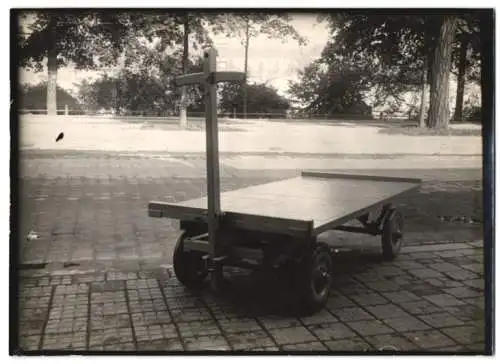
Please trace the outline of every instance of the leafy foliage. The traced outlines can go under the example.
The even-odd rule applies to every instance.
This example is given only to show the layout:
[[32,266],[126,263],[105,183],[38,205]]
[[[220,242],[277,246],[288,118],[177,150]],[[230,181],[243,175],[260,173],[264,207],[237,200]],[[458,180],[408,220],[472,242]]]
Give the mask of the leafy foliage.
[[282,42],[286,42],[289,39],[296,41],[301,45],[307,44],[308,40],[299,34],[297,30],[289,23],[291,19],[286,13],[254,13],[246,12],[244,13],[234,13],[212,14],[207,14],[207,21],[213,31],[217,34],[224,34],[228,37],[235,37],[241,39],[241,43],[244,47],[246,40],[246,30],[248,25],[249,38],[254,38],[259,35],[266,35],[269,39],[274,38],[281,38]]
[[430,54],[431,43],[435,40],[438,29],[437,19],[433,16],[383,15],[359,15],[355,14],[343,14],[336,16],[330,21],[330,25],[336,24],[333,35],[333,40],[337,46],[335,50],[345,57],[363,57],[379,66],[379,71],[391,77],[386,77],[387,81],[391,81],[394,87],[399,88],[403,85],[420,85],[421,73],[424,57]]
[[470,105],[466,103],[464,106],[463,112],[464,116],[464,120],[470,121],[481,122],[482,118],[482,111],[481,107],[474,105]]
[[238,37],[245,49],[244,69],[245,75],[245,79],[242,90],[243,112],[245,119],[248,111],[248,90],[246,86],[248,78],[248,56],[250,40],[258,35],[267,35],[268,38],[281,38],[282,42],[286,42],[290,38],[296,40],[301,45],[307,44],[307,39],[301,36],[294,27],[289,24],[291,18],[285,13],[246,13],[242,14],[220,14],[210,18],[213,25],[216,24],[213,28],[216,33],[225,32],[227,37]]
[[[355,51],[363,50],[386,65],[407,65],[409,70],[418,71],[422,68],[424,56],[432,59],[433,53],[439,34],[440,27],[444,18],[444,14],[414,14],[410,15],[400,14],[361,15],[354,13],[329,16],[328,19],[331,33],[338,45],[348,53]],[[470,43],[471,51],[468,56],[469,66],[478,66],[480,44],[479,35],[479,17],[476,12],[453,14],[458,20],[457,36],[453,43],[455,64],[457,64],[458,50],[461,38],[466,37]],[[432,61],[429,65],[429,70],[432,66]]]
[[[124,55],[125,60],[124,67],[120,68],[115,76],[104,75],[95,82],[85,81],[79,85],[79,97],[90,112],[102,109],[113,110],[123,114],[143,112],[149,115],[163,115],[167,113],[175,114],[179,105],[178,101],[179,89],[174,87],[173,81],[175,76],[182,73],[182,61],[179,53],[183,51],[179,48],[168,51],[162,49],[163,45],[161,41],[150,43],[146,41],[136,41],[128,47]],[[188,88],[189,104],[196,110],[201,103],[201,93],[196,85]],[[189,60],[189,72],[200,72],[202,68],[201,57],[194,62]]]
[[316,114],[326,114],[330,115],[348,113],[356,114],[360,112],[359,106],[362,102],[362,92],[366,90],[368,72],[359,68],[342,66],[341,61],[337,63],[338,68],[329,67],[318,61],[317,60],[303,70],[299,75],[300,81],[290,84],[289,92],[293,95],[294,98],[306,104],[304,111]]
[[[378,106],[390,100],[397,100],[403,92],[415,90],[420,84],[423,64],[423,55],[427,50],[424,40],[424,32],[430,33],[430,29],[425,29],[422,18],[403,15],[366,15],[353,12],[348,14],[339,14],[323,15],[320,19],[328,22],[330,30],[330,41],[325,47],[320,58],[299,74],[300,82],[290,84],[290,92],[299,100],[306,104],[306,109],[314,112],[330,114],[335,113],[348,113],[355,114],[369,112],[363,101],[369,92],[374,99],[373,106]],[[323,70],[318,73],[318,67]]]
[[54,50],[57,56],[57,61],[59,66],[71,64],[78,68],[94,68],[100,66],[112,64],[115,58],[115,53],[123,49],[128,40],[127,36],[134,28],[131,18],[126,14],[92,11],[79,11],[38,11],[32,15],[32,22],[28,21],[27,13],[22,16],[25,29],[21,31],[21,36],[19,40],[19,58],[20,66],[40,71],[43,66],[44,59],[48,56],[49,50]]
[[299,82],[290,82],[289,91],[295,99],[304,104],[304,111],[314,113],[332,115],[337,114],[370,115],[371,111],[364,101],[365,97],[371,92],[375,99],[374,106],[384,103],[389,97],[397,98],[398,94],[414,86],[406,84],[402,79],[416,77],[400,71],[397,66],[385,67],[368,56],[366,52],[360,51],[347,56],[343,55],[337,44],[328,43],[323,51],[322,56],[299,72]]
[[[279,117],[283,117],[283,115],[290,106],[289,101],[279,94],[276,89],[265,84],[254,83],[247,85],[247,111],[251,114],[279,114]],[[225,113],[231,114],[235,112],[239,114],[243,112],[243,92],[241,84],[226,83],[221,86],[220,95],[221,99],[219,105],[221,110]]]
[[[306,42],[289,23],[289,17],[285,14],[274,14],[262,13],[248,14],[232,13],[222,14],[197,12],[193,14],[185,12],[146,11],[128,12],[112,12],[93,10],[60,11],[46,10],[33,13],[21,13],[21,36],[18,43],[20,57],[19,66],[41,71],[46,59],[49,58],[49,74],[56,72],[58,67],[70,65],[77,68],[94,69],[102,69],[106,67],[120,66],[118,75],[112,76],[104,76],[95,83],[82,83],[81,95],[90,109],[109,108],[114,103],[114,109],[134,110],[144,104],[148,92],[156,104],[171,108],[178,105],[173,99],[180,96],[178,92],[174,92],[169,84],[173,74],[178,74],[189,69],[193,61],[189,56],[189,50],[212,45],[212,41],[209,36],[209,31],[242,37],[248,26],[250,38],[264,33],[271,37],[292,37],[301,43]],[[188,102],[191,108],[199,109],[201,97],[198,89],[194,88],[189,91]],[[51,109],[55,102],[55,85],[49,84],[49,93],[53,96],[47,99],[47,108]],[[137,94],[133,97],[119,95],[129,94],[128,90],[137,90]],[[154,47],[146,47],[140,43],[154,44]],[[49,78],[49,82],[55,83],[55,78]]]
[[[156,42],[156,52],[161,53],[182,43],[184,39],[183,24],[186,16],[181,13],[147,12],[78,11],[40,11],[33,14],[21,13],[21,23],[24,27],[20,30],[21,36],[18,43],[19,51],[19,66],[42,71],[44,60],[48,58],[49,74],[55,74],[60,66],[71,65],[77,68],[98,69],[109,66],[114,66],[121,58],[123,67],[133,67],[138,64],[145,65],[144,56],[136,50],[136,43],[143,39]],[[200,44],[209,44],[210,40],[199,18],[189,17],[192,47],[196,48]],[[49,77],[47,105],[47,109],[53,109],[55,101],[55,77]],[[130,80],[138,77],[135,69],[129,74],[122,75],[128,80],[134,83]],[[139,61],[132,56],[141,57]],[[116,92],[120,89],[115,87]],[[107,79],[104,84],[109,83]]]
[[[427,80],[432,85],[437,85],[432,89],[431,103],[441,100],[439,108],[446,108],[446,103],[442,97],[447,88],[435,83],[434,77],[447,84],[449,67],[439,67],[447,58],[442,58],[451,38],[439,38],[447,14],[398,14],[393,12],[385,14],[381,12],[369,15],[355,12],[335,14],[321,14],[319,20],[328,22],[330,30],[331,45],[326,47],[321,59],[329,68],[339,58],[348,59],[369,76],[369,82],[365,82],[363,88],[371,87],[375,88],[374,96],[376,96],[375,106],[388,98],[397,98],[402,92],[413,91],[421,84],[425,63],[427,68]],[[467,53],[467,67],[471,78],[477,78],[478,47],[478,16],[474,13],[452,14],[458,21],[458,37],[451,41],[454,56],[453,69],[457,70],[459,47],[465,37],[471,50]],[[444,113],[432,113],[431,117],[435,118]],[[325,83],[329,76],[323,76]],[[463,87],[456,90],[463,93]],[[361,76],[356,82],[360,84]],[[433,65],[436,60],[439,64]]]
[[[34,113],[38,112],[35,110],[44,110],[45,106],[47,90],[47,86],[46,82],[42,82],[35,85],[26,84],[21,86],[19,90],[18,105],[20,109],[29,110]],[[78,100],[65,90],[59,87],[57,89],[57,110],[64,110],[67,104],[69,110],[79,112],[82,107]]]
[[453,51],[452,55],[453,59],[453,65],[452,72],[458,75],[458,66],[460,62],[460,49],[463,43],[467,46],[466,59],[466,66],[467,78],[479,83],[480,81],[480,52],[481,48],[479,16],[473,13],[461,16],[458,20],[457,31],[457,35],[453,47]]

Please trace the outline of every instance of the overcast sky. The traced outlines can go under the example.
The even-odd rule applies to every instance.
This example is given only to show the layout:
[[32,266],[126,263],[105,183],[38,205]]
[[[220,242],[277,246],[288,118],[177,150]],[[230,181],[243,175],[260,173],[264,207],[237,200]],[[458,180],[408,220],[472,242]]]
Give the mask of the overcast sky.
[[[250,40],[249,59],[249,73],[250,81],[268,82],[279,89],[280,93],[285,93],[288,86],[288,81],[296,79],[297,71],[319,56],[328,38],[326,24],[317,24],[315,15],[309,14],[294,14],[291,23],[301,35],[309,39],[308,46],[299,47],[296,41],[290,40],[284,43],[277,39],[268,39],[265,35]],[[220,36],[213,36],[214,43],[219,52],[218,69],[244,71],[244,48],[241,44],[239,39]],[[75,71],[69,68],[61,68],[58,73],[58,85],[68,90],[75,90],[74,84],[89,76],[94,76],[95,72]],[[46,71],[38,74],[24,70],[21,74],[21,81],[31,83],[46,79]]]
[[[250,41],[249,58],[249,76],[251,81],[269,82],[283,92],[287,89],[288,80],[296,79],[297,71],[303,68],[314,59],[320,56],[328,38],[326,24],[318,24],[314,15],[298,15],[293,16],[292,24],[302,36],[308,38],[309,42],[307,46],[299,47],[296,41],[290,40],[284,43],[277,39],[269,39],[265,36],[261,36]],[[215,44],[220,53],[221,68],[244,70],[244,48],[238,39],[230,39],[223,37],[214,37]]]

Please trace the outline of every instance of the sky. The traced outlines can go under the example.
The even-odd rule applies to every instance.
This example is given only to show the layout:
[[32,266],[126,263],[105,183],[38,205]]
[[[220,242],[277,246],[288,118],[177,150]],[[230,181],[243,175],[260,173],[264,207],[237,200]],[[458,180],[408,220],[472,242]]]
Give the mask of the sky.
[[[326,25],[322,23],[317,23],[315,14],[297,14],[292,15],[291,23],[301,35],[307,38],[309,42],[306,46],[300,47],[297,42],[291,40],[269,39],[265,36],[259,36],[250,40],[249,55],[249,82],[267,82],[278,89],[281,94],[286,95],[289,80],[297,80],[298,70],[303,68],[312,61],[319,57],[328,39],[328,34]],[[241,44],[239,39],[222,36],[211,36],[219,53],[218,69],[222,70],[243,71],[244,67],[244,48]],[[58,73],[58,85],[69,91],[76,91],[75,84],[88,77],[95,78],[97,72],[75,71],[70,68],[61,68]],[[47,79],[46,71],[39,73],[23,70],[21,74],[21,82],[35,83]]]

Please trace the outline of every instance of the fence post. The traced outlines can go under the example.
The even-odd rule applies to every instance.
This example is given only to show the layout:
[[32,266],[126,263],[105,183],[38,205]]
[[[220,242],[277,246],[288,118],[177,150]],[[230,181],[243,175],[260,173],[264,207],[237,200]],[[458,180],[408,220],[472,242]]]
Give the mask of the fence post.
[[65,106],[65,115],[68,116],[69,114],[69,109],[67,103]]

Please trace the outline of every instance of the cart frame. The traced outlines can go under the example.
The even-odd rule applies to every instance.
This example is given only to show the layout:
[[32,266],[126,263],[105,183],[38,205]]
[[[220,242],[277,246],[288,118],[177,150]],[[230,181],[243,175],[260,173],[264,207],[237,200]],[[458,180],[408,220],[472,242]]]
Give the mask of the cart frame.
[[[218,263],[226,265],[257,268],[266,263],[272,263],[272,259],[266,258],[264,246],[259,242],[267,240],[268,246],[274,243],[281,244],[281,248],[286,251],[298,248],[292,243],[301,244],[307,242],[315,244],[317,236],[327,231],[337,230],[374,236],[378,236],[383,234],[384,225],[396,211],[391,201],[417,188],[421,181],[420,179],[328,173],[312,171],[303,171],[300,176],[338,179],[341,178],[356,179],[368,181],[381,181],[414,183],[415,187],[411,188],[346,215],[341,218],[329,221],[315,228],[312,220],[298,220],[246,214],[234,212],[225,212],[220,215],[217,244],[221,247],[218,251],[220,255],[214,258]],[[149,203],[149,216],[157,218],[172,218],[180,221],[180,229],[190,236],[184,240],[184,250],[207,253],[203,258],[208,262],[211,249],[208,228],[208,218],[206,209],[155,201]],[[377,209],[381,209],[375,219],[370,220],[369,214]],[[354,226],[345,224],[356,219],[362,226]],[[243,260],[251,256],[257,263],[249,264]]]
[[[177,86],[198,83],[204,84],[206,112],[207,209],[155,201],[151,201],[148,206],[148,217],[178,219],[183,232],[177,242],[174,253],[174,270],[181,283],[190,288],[197,288],[209,273],[212,288],[217,290],[222,276],[222,266],[226,265],[257,269],[277,268],[284,265],[293,266],[296,273],[290,279],[296,279],[305,308],[313,312],[321,308],[326,302],[330,290],[332,262],[328,246],[317,241],[318,235],[329,230],[338,230],[375,236],[381,235],[383,255],[388,259],[395,259],[402,245],[402,217],[393,206],[391,201],[403,194],[418,188],[423,183],[420,179],[328,173],[313,171],[302,171],[301,177],[336,179],[344,179],[380,182],[400,182],[410,184],[399,192],[315,227],[313,220],[292,219],[226,211],[221,212],[217,116],[216,82],[246,81],[246,74],[236,72],[216,72],[216,50],[209,49],[204,52],[204,72],[181,76],[176,79]],[[370,213],[377,208],[382,208],[376,219],[370,220]],[[344,224],[356,218],[362,226],[353,226]],[[323,282],[321,290],[313,287],[318,281]]]

